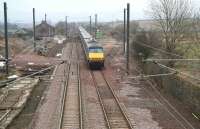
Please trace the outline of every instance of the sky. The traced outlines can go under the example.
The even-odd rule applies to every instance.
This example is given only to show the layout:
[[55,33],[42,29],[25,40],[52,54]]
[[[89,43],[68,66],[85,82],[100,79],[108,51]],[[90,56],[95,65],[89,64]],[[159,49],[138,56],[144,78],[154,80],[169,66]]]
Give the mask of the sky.
[[[53,23],[55,23],[59,21],[64,21],[66,15],[67,17],[68,15],[68,20],[71,21],[89,21],[89,16],[91,15],[94,21],[94,15],[98,13],[98,20],[101,21],[109,21],[122,20],[123,18],[123,10],[128,2],[130,3],[131,16],[131,20],[147,19],[151,18],[148,15],[149,5],[151,0],[6,0],[4,1],[0,0],[0,13],[0,21],[3,21],[3,2],[7,2],[8,12],[8,18],[9,22],[26,23],[31,23],[32,21],[32,8],[35,8],[36,12],[36,21],[38,22],[45,19],[44,18],[45,12],[47,15],[47,20]],[[200,5],[200,0],[192,0],[194,3],[194,5]]]

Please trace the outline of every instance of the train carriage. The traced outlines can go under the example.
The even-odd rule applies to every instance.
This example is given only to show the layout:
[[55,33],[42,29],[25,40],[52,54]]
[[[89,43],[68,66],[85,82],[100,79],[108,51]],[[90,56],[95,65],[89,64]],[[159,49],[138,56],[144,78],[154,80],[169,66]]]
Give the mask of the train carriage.
[[102,45],[92,38],[92,37],[84,28],[80,27],[79,27],[80,35],[81,40],[83,45],[86,58],[90,67],[92,68],[96,67],[94,68],[100,68],[104,67],[104,62],[105,58],[104,57],[104,51]]

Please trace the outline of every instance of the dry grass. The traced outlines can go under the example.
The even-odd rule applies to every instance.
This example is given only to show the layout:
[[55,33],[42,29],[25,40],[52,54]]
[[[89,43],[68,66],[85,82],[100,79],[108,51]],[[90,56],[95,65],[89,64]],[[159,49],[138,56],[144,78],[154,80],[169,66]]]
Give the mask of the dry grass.
[[[9,38],[9,43],[8,41],[9,46],[9,50],[10,54],[8,55],[12,56],[17,55],[15,54],[19,53],[25,48],[29,45],[31,44],[29,42],[31,41],[25,41],[19,38]],[[5,44],[4,39],[0,39],[0,54],[4,55],[5,48]]]

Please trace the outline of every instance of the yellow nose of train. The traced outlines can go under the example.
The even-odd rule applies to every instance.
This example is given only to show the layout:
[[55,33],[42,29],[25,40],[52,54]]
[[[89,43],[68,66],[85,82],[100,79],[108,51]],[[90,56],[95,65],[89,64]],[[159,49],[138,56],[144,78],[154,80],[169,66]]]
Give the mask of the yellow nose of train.
[[104,53],[89,53],[89,60],[92,61],[100,61],[104,60]]

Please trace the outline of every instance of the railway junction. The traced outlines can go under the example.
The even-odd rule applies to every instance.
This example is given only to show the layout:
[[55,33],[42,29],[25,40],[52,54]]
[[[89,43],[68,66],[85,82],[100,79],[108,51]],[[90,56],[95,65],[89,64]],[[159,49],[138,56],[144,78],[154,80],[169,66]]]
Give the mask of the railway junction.
[[[65,26],[66,35],[56,35],[55,28],[47,23],[46,14],[45,15],[45,20],[35,28],[37,33],[33,32],[33,36],[34,45],[27,46],[9,61],[11,68],[20,73],[21,77],[9,76],[15,78],[1,83],[0,88],[0,129],[200,129],[200,117],[186,104],[162,90],[156,81],[161,82],[169,76],[173,79],[173,75],[183,74],[185,76],[189,75],[179,71],[160,63],[162,61],[185,61],[186,59],[145,59],[142,54],[138,52],[139,58],[128,57],[130,53],[134,53],[133,50],[129,52],[129,30],[124,31],[124,39],[127,35],[126,43],[116,39],[111,33],[106,32],[102,38],[99,30],[95,29],[98,34],[92,33],[91,20],[89,28],[85,27],[80,24],[76,23]],[[144,70],[139,62],[139,60],[143,63],[150,62],[168,70],[156,73],[150,70],[150,74],[144,73]],[[127,5],[127,28],[129,28],[129,3]],[[199,61],[199,59],[188,59],[186,61]],[[160,80],[154,80],[155,77],[160,77]],[[33,20],[35,17],[34,10],[33,8]],[[150,46],[151,50],[156,48]],[[192,78],[198,81],[199,78]],[[197,101],[195,96],[191,96]],[[149,47],[147,44],[145,47]],[[176,84],[178,87],[180,84]]]
[[[145,79],[138,78],[140,71],[135,63],[131,69],[131,73],[127,76],[122,64],[124,63],[124,57],[119,50],[121,44],[110,37],[105,40],[100,41],[104,46],[106,56],[109,53],[111,48],[115,46],[116,51],[113,52],[113,57],[107,56],[105,63],[105,68],[98,70],[91,70],[87,63],[82,43],[77,39],[73,39],[69,41],[64,41],[66,42],[62,50],[61,62],[53,66],[53,71],[47,75],[35,76],[43,80],[43,84],[47,85],[45,90],[37,107],[31,114],[31,120],[27,123],[29,124],[24,126],[21,119],[26,119],[28,114],[22,114],[10,123],[8,127],[10,129],[18,128],[41,129],[99,129],[179,129],[196,129],[199,127],[198,123],[195,119],[190,117],[189,120],[186,116],[188,112],[184,109],[180,111],[176,108],[180,108],[181,104],[174,105],[175,101],[171,104],[171,100],[167,100],[158,90],[153,83]],[[15,105],[10,110],[15,111]],[[17,96],[15,100],[17,101]]]

